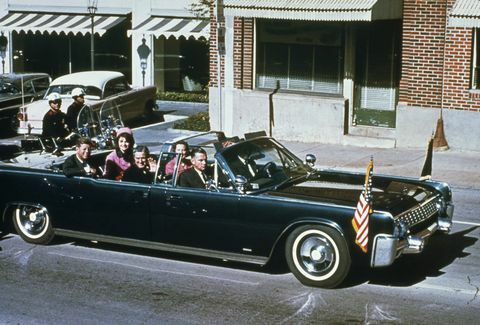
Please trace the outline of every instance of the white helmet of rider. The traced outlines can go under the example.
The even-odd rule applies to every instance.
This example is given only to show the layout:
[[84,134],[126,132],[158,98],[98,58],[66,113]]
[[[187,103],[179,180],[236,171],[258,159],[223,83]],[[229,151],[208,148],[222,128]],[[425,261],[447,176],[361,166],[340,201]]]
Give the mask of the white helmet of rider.
[[50,102],[58,101],[60,100],[61,102],[61,97],[59,93],[55,92],[50,93],[47,97],[47,100]]
[[72,98],[75,98],[79,96],[84,96],[85,94],[85,90],[84,92],[83,88],[77,87],[78,88],[74,88],[71,93]]

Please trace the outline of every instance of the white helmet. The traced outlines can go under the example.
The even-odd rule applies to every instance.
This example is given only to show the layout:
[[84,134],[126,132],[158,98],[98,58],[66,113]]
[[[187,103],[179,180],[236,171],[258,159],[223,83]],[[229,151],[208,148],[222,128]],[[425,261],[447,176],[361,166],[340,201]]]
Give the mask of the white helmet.
[[48,101],[51,102],[59,100],[61,100],[61,98],[60,94],[56,92],[54,92],[50,93],[47,97]]
[[77,87],[78,88],[74,88],[71,93],[72,98],[73,98],[80,96],[84,96],[85,94],[85,90],[84,92],[83,88]]

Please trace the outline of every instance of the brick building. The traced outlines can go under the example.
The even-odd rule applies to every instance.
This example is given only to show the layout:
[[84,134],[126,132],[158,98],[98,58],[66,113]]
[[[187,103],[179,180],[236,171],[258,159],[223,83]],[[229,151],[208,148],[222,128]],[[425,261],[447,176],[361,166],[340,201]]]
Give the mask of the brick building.
[[[210,56],[210,111],[212,128],[235,134],[262,129],[281,139],[318,142],[390,147],[424,147],[428,138],[436,129],[438,119],[442,116],[446,139],[451,148],[480,151],[480,55],[477,29],[480,25],[480,2],[472,0],[317,0],[288,1],[274,0],[223,0],[223,10],[218,10],[212,0]],[[217,55],[217,27],[221,27],[219,40],[226,52]],[[219,91],[218,74],[222,77]]]

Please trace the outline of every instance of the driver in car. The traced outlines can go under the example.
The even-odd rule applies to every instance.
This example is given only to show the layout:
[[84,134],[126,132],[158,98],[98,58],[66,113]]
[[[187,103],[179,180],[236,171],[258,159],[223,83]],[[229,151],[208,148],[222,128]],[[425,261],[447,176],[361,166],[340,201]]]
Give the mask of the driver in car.
[[250,180],[256,177],[258,172],[256,164],[254,160],[244,148],[243,150],[239,152],[237,156],[232,157],[228,162],[230,167],[235,175],[240,175],[246,177],[247,180]]

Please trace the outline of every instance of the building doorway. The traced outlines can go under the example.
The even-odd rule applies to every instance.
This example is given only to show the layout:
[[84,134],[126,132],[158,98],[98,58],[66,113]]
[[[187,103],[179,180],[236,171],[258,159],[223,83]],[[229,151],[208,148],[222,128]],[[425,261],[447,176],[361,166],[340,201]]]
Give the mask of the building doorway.
[[356,34],[356,60],[354,106],[354,117],[353,121],[354,125],[374,126],[379,127],[395,128],[396,112],[396,108],[398,100],[398,95],[400,71],[400,45],[401,25],[401,21],[378,21],[359,27]]

